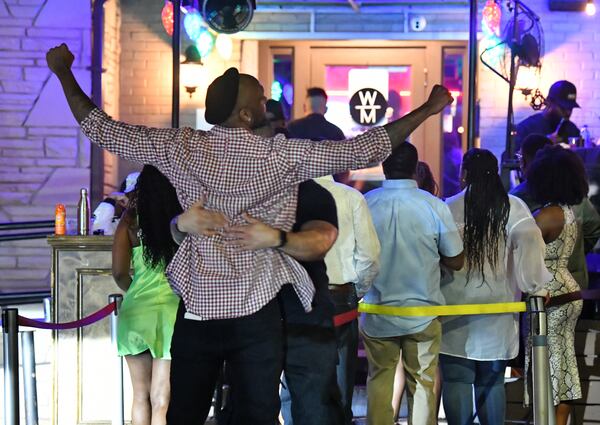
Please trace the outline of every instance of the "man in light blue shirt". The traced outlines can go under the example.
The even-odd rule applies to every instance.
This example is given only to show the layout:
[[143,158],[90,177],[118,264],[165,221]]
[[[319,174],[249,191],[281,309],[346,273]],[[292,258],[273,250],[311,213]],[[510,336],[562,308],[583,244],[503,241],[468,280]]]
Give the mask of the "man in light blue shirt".
[[[414,178],[418,161],[417,149],[409,143],[402,143],[382,165],[387,180],[383,182],[383,187],[367,193],[366,198],[381,245],[380,272],[363,301],[369,304],[400,306],[424,306],[445,304],[440,288],[441,264],[453,270],[461,269],[464,261],[462,241],[449,209],[441,200],[418,188]],[[405,317],[371,314],[366,314],[360,325],[369,364],[369,375],[367,383],[368,402],[367,425],[390,425],[393,421],[392,396],[395,370],[401,354],[406,375],[409,411],[409,423],[428,425],[437,423],[436,402],[434,392],[434,379],[437,366],[441,335],[441,326],[436,317]]]

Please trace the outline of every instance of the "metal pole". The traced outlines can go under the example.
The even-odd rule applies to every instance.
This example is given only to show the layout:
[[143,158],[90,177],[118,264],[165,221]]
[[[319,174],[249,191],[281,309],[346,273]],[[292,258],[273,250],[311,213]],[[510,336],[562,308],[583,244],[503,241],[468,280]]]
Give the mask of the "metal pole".
[[112,294],[108,296],[109,303],[117,302],[117,307],[111,316],[110,322],[111,330],[111,344],[116,355],[115,368],[117,372],[116,389],[117,399],[116,404],[116,408],[114,413],[114,417],[112,421],[112,425],[124,425],[124,398],[123,375],[123,361],[122,357],[118,355],[117,342],[117,333],[118,313],[123,297],[119,294]]
[[[94,0],[92,8],[92,47],[91,70],[91,76],[92,100],[95,105],[102,109],[102,84],[103,62],[103,43],[104,21],[104,6],[105,0]],[[104,153],[102,148],[92,144],[90,154],[90,195],[91,205],[96,205],[101,202],[103,196],[104,184]]]
[[478,44],[477,35],[478,9],[478,4],[477,0],[470,0],[469,49],[468,47],[469,63],[468,88],[469,97],[468,100],[467,136],[467,149],[475,147],[475,142],[477,134],[476,123],[476,109],[477,87],[477,76]]
[[172,128],[179,128],[179,110],[180,100],[179,96],[180,90],[180,44],[181,0],[172,0],[174,15],[174,23],[172,39],[172,65],[173,69],[172,102]]
[[18,351],[18,309],[12,308],[7,309],[2,309],[3,340],[4,358],[4,425],[19,425],[19,374]]
[[554,412],[551,393],[549,397],[549,387],[550,383],[549,366],[547,342],[547,320],[545,308],[545,298],[537,296],[533,296],[528,299],[528,306],[530,317],[530,334],[532,350],[531,357],[531,363],[533,390],[533,403],[534,425],[550,425],[554,424]]
[[34,341],[34,331],[24,331],[20,333],[21,338],[22,358],[21,360],[23,369],[24,391],[25,402],[26,424],[29,425],[38,425],[38,410],[37,395],[36,372],[35,350]]
[[52,301],[51,297],[47,297],[43,299],[44,320],[46,322],[51,322],[52,320],[52,306],[51,301]]

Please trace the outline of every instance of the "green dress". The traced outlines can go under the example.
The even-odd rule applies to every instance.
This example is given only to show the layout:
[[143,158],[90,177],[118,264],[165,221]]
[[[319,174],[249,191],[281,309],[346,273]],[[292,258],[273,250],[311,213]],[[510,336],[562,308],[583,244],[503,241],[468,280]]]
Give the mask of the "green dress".
[[163,267],[152,268],[147,265],[143,257],[143,245],[132,248],[134,274],[132,282],[124,297],[118,316],[117,342],[119,355],[135,355],[149,350],[153,358],[170,359],[170,347],[179,300],[178,296],[174,294],[166,278]]

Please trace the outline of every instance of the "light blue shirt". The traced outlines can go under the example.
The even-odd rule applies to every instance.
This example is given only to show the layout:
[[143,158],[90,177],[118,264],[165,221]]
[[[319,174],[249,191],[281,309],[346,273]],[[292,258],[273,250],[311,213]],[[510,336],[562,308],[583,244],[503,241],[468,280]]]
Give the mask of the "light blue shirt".
[[[440,265],[440,255],[447,257],[455,257],[463,251],[462,241],[449,208],[444,202],[425,191],[419,190],[415,180],[387,180],[383,182],[383,187],[367,193],[366,198],[381,246],[380,263],[380,271],[371,288],[364,298],[365,303],[381,305],[405,306],[445,305],[445,301],[440,289],[441,272]],[[386,337],[407,335],[423,331],[435,317],[404,317],[370,314],[363,314],[362,329],[370,337]]]

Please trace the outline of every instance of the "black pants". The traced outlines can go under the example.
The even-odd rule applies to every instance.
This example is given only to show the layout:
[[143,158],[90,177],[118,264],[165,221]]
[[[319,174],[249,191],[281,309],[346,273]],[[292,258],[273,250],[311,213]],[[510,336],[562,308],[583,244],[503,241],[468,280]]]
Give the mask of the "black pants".
[[223,362],[227,361],[231,385],[236,388],[232,393],[234,408],[232,423],[242,425],[278,425],[279,400],[278,391],[279,379],[282,369],[283,354],[282,328],[280,311],[277,301],[273,300],[260,310],[252,315],[233,319],[202,321],[184,319],[185,308],[180,303],[171,346],[171,397],[167,414],[167,424],[172,425],[203,425],[210,409],[216,381],[221,371]]

